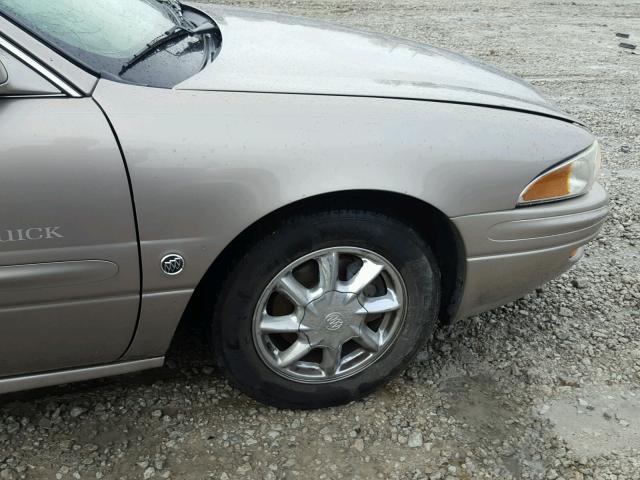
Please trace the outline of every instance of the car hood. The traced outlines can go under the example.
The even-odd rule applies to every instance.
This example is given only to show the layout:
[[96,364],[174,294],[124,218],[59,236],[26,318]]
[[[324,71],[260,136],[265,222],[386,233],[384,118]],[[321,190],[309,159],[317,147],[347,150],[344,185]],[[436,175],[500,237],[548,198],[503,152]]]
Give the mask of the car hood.
[[278,14],[238,8],[215,6],[196,3],[190,4],[211,16],[221,28],[222,46],[216,59],[200,72],[174,88],[184,90],[228,91],[376,97],[462,103],[525,111],[575,121],[559,110],[530,85],[520,79],[488,65],[442,49],[389,36],[363,32],[318,21]]

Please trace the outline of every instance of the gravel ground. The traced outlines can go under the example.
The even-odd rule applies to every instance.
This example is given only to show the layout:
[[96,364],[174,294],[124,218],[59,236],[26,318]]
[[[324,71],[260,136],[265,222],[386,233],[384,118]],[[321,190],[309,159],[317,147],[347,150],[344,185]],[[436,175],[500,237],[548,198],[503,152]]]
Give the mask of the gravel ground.
[[[209,364],[205,348],[184,334],[176,341],[165,368],[136,375],[0,397],[0,480],[89,478],[260,479],[332,478],[438,479],[451,478],[640,479],[640,199],[640,56],[618,46],[619,42],[640,43],[640,1],[477,0],[391,1],[272,0],[228,2],[323,18],[345,24],[425,41],[478,57],[532,81],[560,105],[589,124],[602,141],[605,152],[604,181],[611,195],[613,212],[600,238],[588,248],[587,256],[575,269],[517,302],[439,331],[433,345],[398,379],[368,399],[344,407],[312,412],[279,411],[261,406],[232,389]],[[615,37],[618,32],[632,34],[628,41]]]

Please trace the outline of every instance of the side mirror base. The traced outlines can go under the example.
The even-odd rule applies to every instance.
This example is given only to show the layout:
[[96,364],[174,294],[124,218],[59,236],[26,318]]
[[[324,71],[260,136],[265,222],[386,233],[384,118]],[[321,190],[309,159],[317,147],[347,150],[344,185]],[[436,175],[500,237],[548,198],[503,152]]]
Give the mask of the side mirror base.
[[8,73],[4,65],[0,59],[0,87],[8,82]]
[[0,48],[0,97],[4,96],[59,95],[63,92],[38,73],[22,62]]

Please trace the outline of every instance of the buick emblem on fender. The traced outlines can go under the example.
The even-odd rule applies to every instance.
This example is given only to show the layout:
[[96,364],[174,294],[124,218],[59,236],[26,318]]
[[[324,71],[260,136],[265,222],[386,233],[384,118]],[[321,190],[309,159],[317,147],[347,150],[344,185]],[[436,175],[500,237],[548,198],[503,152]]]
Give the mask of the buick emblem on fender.
[[168,254],[162,258],[161,263],[161,267],[164,273],[172,276],[180,274],[183,270],[185,265],[185,260],[181,255],[175,254]]

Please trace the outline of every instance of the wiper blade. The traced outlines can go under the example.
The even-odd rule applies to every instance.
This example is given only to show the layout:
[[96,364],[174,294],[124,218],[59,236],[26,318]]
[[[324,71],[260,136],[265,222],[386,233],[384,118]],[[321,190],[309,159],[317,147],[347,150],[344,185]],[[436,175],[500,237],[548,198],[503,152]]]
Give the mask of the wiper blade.
[[217,31],[218,27],[209,21],[197,27],[192,29],[181,26],[175,26],[146,45],[141,51],[137,53],[126,63],[122,67],[119,73],[120,76],[142,60],[165,44],[173,40],[182,36],[193,36]]
[[175,39],[188,34],[190,32],[186,28],[179,26],[175,26],[146,45],[142,50],[137,53],[126,63],[122,67],[119,73],[121,76],[128,70],[163,45]]
[[177,0],[157,0],[158,2],[168,8],[174,15],[180,19],[184,18],[183,17],[183,12],[182,7],[179,1]]

